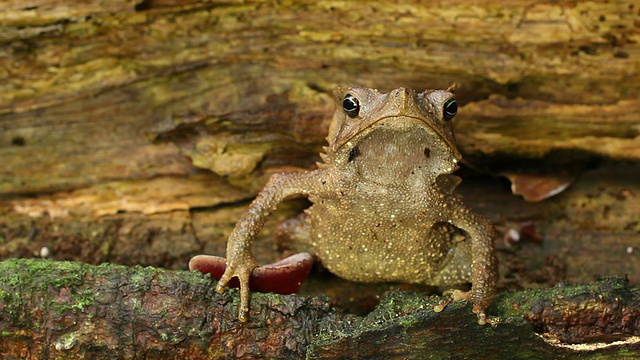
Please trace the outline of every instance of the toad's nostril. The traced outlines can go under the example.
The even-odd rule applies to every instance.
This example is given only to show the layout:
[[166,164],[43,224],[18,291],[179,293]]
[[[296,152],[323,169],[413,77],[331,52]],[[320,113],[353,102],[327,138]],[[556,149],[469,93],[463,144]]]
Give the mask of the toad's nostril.
[[356,157],[360,155],[360,151],[358,147],[357,145],[356,147],[352,148],[350,152],[349,151],[348,162],[352,162]]
[[430,158],[430,154],[431,150],[429,148],[425,148],[424,151],[424,155],[427,157],[425,158]]

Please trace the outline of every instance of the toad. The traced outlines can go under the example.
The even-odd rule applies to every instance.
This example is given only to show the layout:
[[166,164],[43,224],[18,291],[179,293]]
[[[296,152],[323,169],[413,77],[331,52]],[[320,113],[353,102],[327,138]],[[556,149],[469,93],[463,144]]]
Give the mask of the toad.
[[294,247],[311,253],[331,272],[345,279],[362,282],[393,282],[418,283],[444,287],[467,283],[473,285],[468,292],[454,290],[454,300],[465,299],[471,301],[480,324],[486,323],[485,311],[491,300],[497,280],[497,264],[492,241],[494,230],[489,220],[468,209],[453,192],[461,180],[454,173],[461,156],[455,144],[451,121],[459,110],[454,94],[455,84],[445,90],[427,90],[422,93],[403,87],[384,94],[372,88],[340,87],[334,90],[336,109],[317,170],[274,174],[239,221],[228,239],[226,268],[215,289],[221,293],[233,277],[238,277],[240,288],[239,319],[246,322],[249,310],[249,281],[253,270],[259,266],[251,252],[252,242],[268,217],[285,198],[294,195],[306,195],[312,204],[305,212],[280,224],[275,233],[276,241],[283,246]]

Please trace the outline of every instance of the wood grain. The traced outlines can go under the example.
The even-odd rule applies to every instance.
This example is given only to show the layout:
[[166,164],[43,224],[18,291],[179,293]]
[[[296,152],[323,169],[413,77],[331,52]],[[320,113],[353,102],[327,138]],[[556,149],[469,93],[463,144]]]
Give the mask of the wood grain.
[[[41,257],[97,263],[142,264],[183,270],[191,256],[200,253],[222,255],[231,227],[273,171],[313,167],[325,137],[333,108],[330,92],[335,85],[369,86],[385,90],[406,86],[417,89],[444,88],[456,81],[461,108],[455,122],[457,140],[469,167],[480,169],[486,178],[477,179],[478,172],[463,172],[462,194],[469,205],[491,218],[501,234],[530,225],[540,233],[536,243],[524,237],[518,244],[500,245],[502,291],[551,286],[563,281],[592,281],[600,274],[628,276],[637,285],[640,266],[637,212],[640,132],[640,5],[627,1],[550,3],[519,0],[506,3],[451,1],[297,1],[293,2],[166,0],[122,1],[0,0],[0,258]],[[499,174],[519,171],[570,173],[576,180],[565,193],[533,205],[513,196]],[[285,203],[256,241],[256,257],[263,263],[277,258],[268,235],[275,222],[303,209],[305,201]],[[331,293],[339,306],[349,307],[351,294],[321,287],[307,293]],[[361,340],[357,337],[342,341],[345,348]]]

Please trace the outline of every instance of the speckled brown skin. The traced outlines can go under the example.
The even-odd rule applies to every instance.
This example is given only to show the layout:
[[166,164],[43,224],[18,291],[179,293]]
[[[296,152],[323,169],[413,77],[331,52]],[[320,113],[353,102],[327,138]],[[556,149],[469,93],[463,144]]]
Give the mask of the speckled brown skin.
[[[497,278],[497,265],[492,242],[494,228],[487,219],[468,210],[453,193],[460,180],[453,173],[461,156],[455,145],[450,120],[443,115],[444,109],[454,96],[453,86],[446,90],[428,90],[420,94],[404,87],[382,95],[377,90],[361,88],[337,88],[334,92],[337,107],[327,139],[329,144],[316,171],[275,174],[237,224],[227,244],[227,269],[217,286],[217,291],[223,291],[230,278],[238,276],[241,286],[240,319],[246,321],[249,308],[248,280],[252,270],[258,265],[251,253],[252,240],[276,206],[289,195],[306,194],[313,204],[305,213],[282,224],[276,232],[281,242],[301,244],[303,248],[311,250],[328,270],[343,278],[363,282],[395,281],[445,286],[471,282],[473,287],[469,293],[456,293],[455,298],[471,300],[480,323],[487,321],[483,310],[490,304]],[[345,96],[351,100],[344,107]]]

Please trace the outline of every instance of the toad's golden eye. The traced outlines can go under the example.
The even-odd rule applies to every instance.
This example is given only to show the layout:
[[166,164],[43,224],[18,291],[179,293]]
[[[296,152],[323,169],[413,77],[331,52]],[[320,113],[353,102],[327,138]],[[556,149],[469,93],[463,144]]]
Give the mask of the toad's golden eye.
[[351,118],[355,118],[359,113],[360,109],[360,105],[358,100],[355,96],[351,94],[348,94],[344,97],[343,102],[343,109],[347,115]]
[[458,106],[456,100],[452,98],[453,99],[450,99],[444,104],[443,109],[443,118],[447,121],[448,121],[452,120],[457,113],[458,109]]

